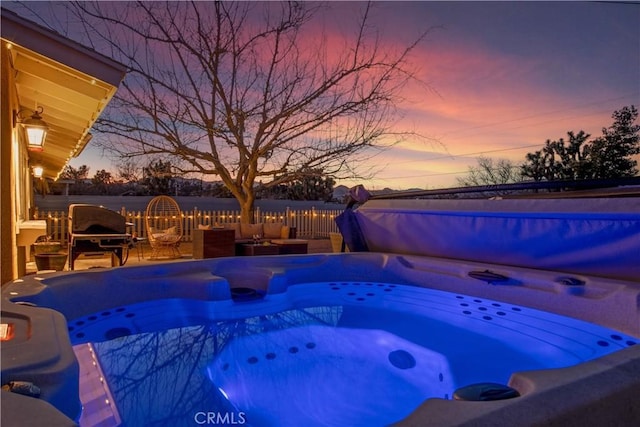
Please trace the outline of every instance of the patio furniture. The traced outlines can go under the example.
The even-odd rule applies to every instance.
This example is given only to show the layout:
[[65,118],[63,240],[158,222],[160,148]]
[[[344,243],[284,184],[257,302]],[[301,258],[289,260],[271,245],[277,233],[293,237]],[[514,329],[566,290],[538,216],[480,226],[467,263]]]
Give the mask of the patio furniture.
[[308,250],[308,240],[298,239],[272,239],[271,243],[279,247],[279,254],[283,255],[292,254],[307,254]]
[[145,215],[145,227],[149,244],[152,250],[151,259],[171,259],[180,258],[179,246],[181,242],[183,235],[182,213],[178,204],[174,199],[168,196],[157,196],[150,201],[147,207]]
[[262,242],[270,242],[274,239],[292,239],[296,237],[297,233],[296,227],[287,226],[280,222],[276,223],[257,223],[253,224],[239,223],[228,223],[223,225],[223,228],[233,230],[235,238],[235,255],[244,255],[244,251],[243,244],[252,243],[257,235]]
[[248,243],[246,244],[242,244],[242,255],[249,256],[277,255],[280,254],[280,249],[278,245],[259,243],[258,244],[252,243]]
[[234,230],[221,228],[219,229],[197,229],[193,230],[193,258],[198,259],[235,256],[235,239]]
[[140,261],[145,258],[144,257],[144,246],[146,243],[147,239],[143,237],[135,237],[133,240],[134,245],[137,251],[137,255],[138,261]]

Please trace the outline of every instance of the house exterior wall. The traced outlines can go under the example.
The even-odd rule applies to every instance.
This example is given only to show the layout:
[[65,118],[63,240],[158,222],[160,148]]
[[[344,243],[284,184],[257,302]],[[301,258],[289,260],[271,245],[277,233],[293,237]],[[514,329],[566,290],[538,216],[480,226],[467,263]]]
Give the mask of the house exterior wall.
[[31,213],[34,208],[34,197],[32,177],[29,162],[29,155],[26,147],[23,130],[14,123],[14,112],[20,109],[14,78],[15,74],[11,64],[9,50],[6,43],[2,42],[0,46],[1,54],[1,127],[0,184],[0,222],[1,226],[0,241],[0,283],[4,284],[24,273],[24,264],[28,253],[28,248],[17,248],[18,222],[31,219]]
[[17,104],[15,90],[8,49],[5,43],[1,43],[0,49],[1,61],[0,77],[1,81],[0,92],[1,105],[0,148],[0,273],[0,283],[4,284],[16,277],[17,271],[16,220],[16,201],[15,192],[17,175],[15,169],[14,163],[17,133],[13,126],[13,111]]
[[[58,154],[66,150],[71,151],[78,143],[74,132],[78,129],[71,129],[59,123],[55,124],[49,123],[51,130],[57,130],[60,137],[46,146],[43,153],[37,155],[27,149],[25,132],[21,126],[14,123],[14,112],[20,112],[20,105],[27,105],[25,99],[29,99],[29,90],[45,95],[50,94],[52,108],[55,108],[55,97],[61,83],[67,94],[77,92],[80,99],[93,98],[94,105],[90,111],[74,102],[66,103],[65,110],[86,119],[89,128],[117,90],[117,86],[125,76],[126,67],[111,59],[21,17],[10,11],[2,9],[2,36],[0,46],[1,63],[0,70],[1,129],[0,168],[0,284],[4,284],[25,274],[26,261],[29,254],[29,241],[40,231],[39,224],[30,223],[25,226],[22,221],[33,220],[34,198],[32,168],[36,163],[50,169],[49,177],[55,177],[64,166],[66,158]],[[58,72],[83,79],[85,86],[72,84],[68,87],[58,81],[49,73],[38,70],[25,71],[18,59],[13,63],[14,58],[32,57],[43,58],[49,66],[48,70],[58,76]],[[17,76],[26,72],[34,74],[37,78],[31,79],[31,87]],[[93,81],[89,86],[87,78],[100,83],[102,89],[96,94]],[[44,102],[37,105],[45,110],[48,105]],[[28,113],[22,111],[21,117]],[[77,82],[71,77],[70,82]]]

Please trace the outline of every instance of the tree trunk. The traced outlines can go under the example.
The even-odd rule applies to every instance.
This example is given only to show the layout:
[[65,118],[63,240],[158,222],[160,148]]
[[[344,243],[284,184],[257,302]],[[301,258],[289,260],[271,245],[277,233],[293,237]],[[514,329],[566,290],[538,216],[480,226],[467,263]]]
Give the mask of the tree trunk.
[[238,199],[240,207],[240,223],[254,223],[254,196],[247,196],[242,200]]

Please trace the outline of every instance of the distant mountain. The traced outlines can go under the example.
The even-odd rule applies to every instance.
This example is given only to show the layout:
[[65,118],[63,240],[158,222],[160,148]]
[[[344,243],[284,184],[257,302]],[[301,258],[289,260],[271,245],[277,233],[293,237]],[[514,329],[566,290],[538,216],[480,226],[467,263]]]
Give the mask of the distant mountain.
[[[334,188],[333,195],[333,199],[341,202],[346,202],[346,199],[349,193],[350,188],[344,185],[339,185]],[[391,194],[396,193],[402,191],[420,191],[424,189],[419,188],[415,188],[404,190],[397,190],[389,188],[385,188],[380,190],[369,190],[372,195],[380,195]]]
[[349,193],[349,188],[343,185],[339,185],[335,187],[334,186],[333,195],[333,199],[336,200],[340,202],[344,202]]

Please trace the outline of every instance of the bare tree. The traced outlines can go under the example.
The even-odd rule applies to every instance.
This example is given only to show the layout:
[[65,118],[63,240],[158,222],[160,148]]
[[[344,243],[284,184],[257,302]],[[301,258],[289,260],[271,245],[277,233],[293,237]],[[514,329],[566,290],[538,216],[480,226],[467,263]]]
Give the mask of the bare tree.
[[457,178],[459,186],[475,186],[496,185],[513,183],[522,181],[522,176],[520,172],[520,166],[514,164],[510,161],[505,159],[494,159],[482,156],[477,159],[478,165],[468,167],[468,173],[465,177]]
[[301,2],[117,2],[75,2],[68,5],[86,31],[83,42],[127,65],[130,70],[109,107],[95,126],[104,147],[124,157],[147,156],[170,156],[177,174],[195,173],[218,176],[241,205],[241,222],[251,222],[257,182],[267,188],[300,179],[307,170],[323,169],[327,175],[338,179],[359,176],[363,159],[374,153],[370,148],[389,146],[414,133],[392,131],[402,87],[417,75],[410,65],[410,56],[427,36],[428,29],[402,48],[385,43],[372,22],[372,6],[368,4],[354,5],[363,9],[351,28],[352,34],[339,41],[322,30],[321,11],[330,6]]
[[142,168],[137,160],[129,157],[119,159],[117,163],[117,177],[129,183],[135,183],[139,181],[142,177]]
[[90,168],[86,165],[82,165],[77,169],[70,165],[66,165],[64,169],[60,176],[60,179],[65,180],[72,180],[79,181],[88,179],[88,176]]

